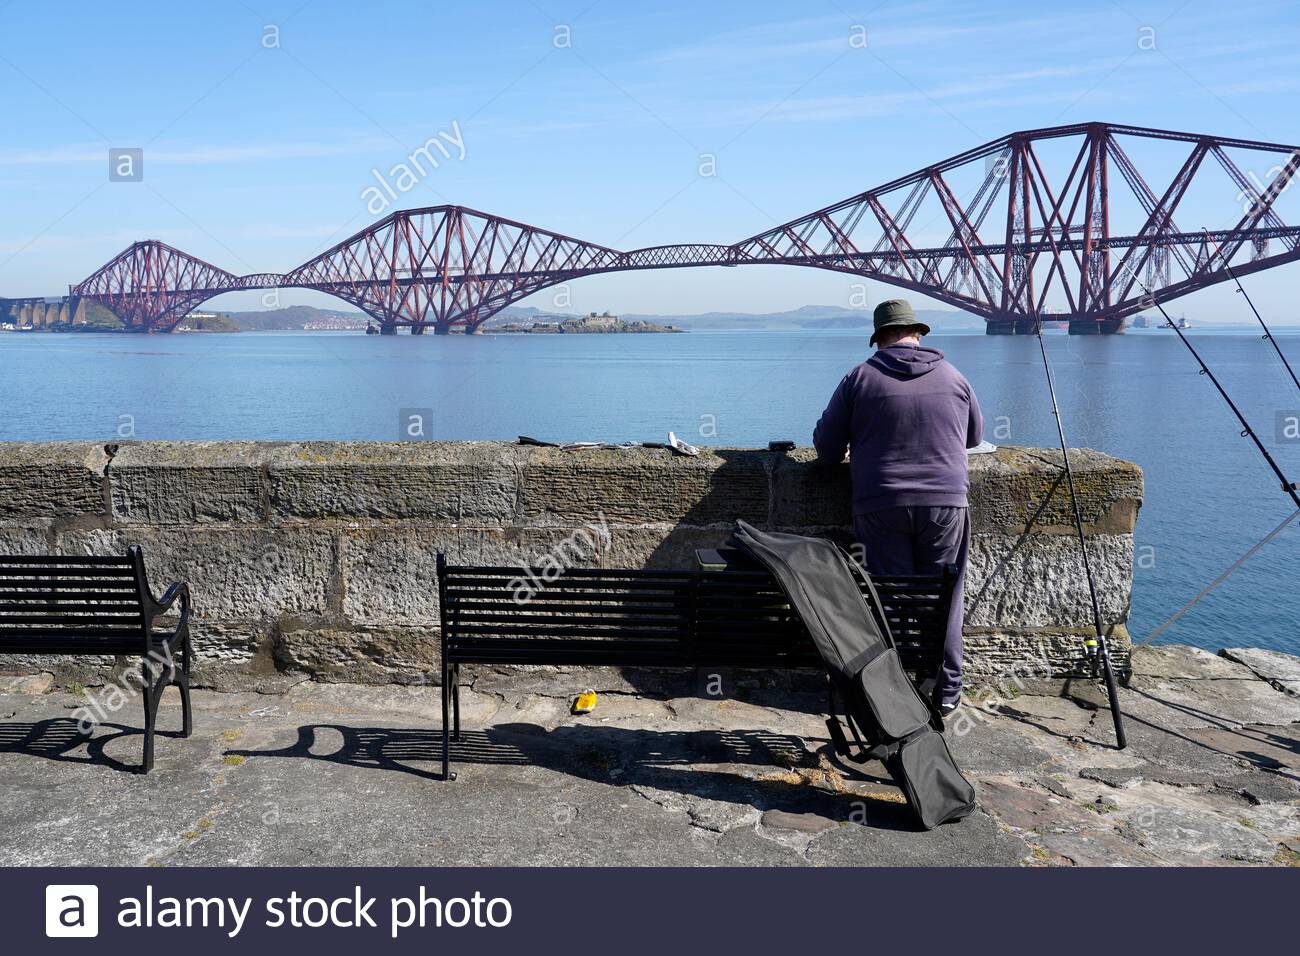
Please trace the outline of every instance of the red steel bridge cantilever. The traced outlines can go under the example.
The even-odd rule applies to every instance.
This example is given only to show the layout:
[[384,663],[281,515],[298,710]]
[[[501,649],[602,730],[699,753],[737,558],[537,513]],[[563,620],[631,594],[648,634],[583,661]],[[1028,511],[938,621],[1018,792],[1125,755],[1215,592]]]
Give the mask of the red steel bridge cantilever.
[[[237,276],[158,241],[137,242],[70,291],[115,312],[131,330],[170,331],[196,305],[223,292],[280,287],[312,288],[343,299],[373,317],[384,331],[475,331],[499,309],[549,286],[598,273],[648,269],[772,264],[804,266],[861,276],[917,292],[986,318],[990,332],[1033,332],[1034,316],[1067,320],[1076,332],[1117,332],[1125,319],[1151,304],[1134,282],[1137,273],[1162,301],[1229,279],[1226,262],[1239,276],[1300,259],[1300,227],[1287,225],[1276,208],[1300,167],[1300,148],[1280,144],[1102,123],[1086,123],[1013,133],[732,244],[678,244],[623,251],[475,210],[449,204],[392,213],[289,272]],[[1233,216],[1207,232],[1179,228],[1175,216],[1198,187],[1203,190],[1214,176]],[[1167,160],[1172,149],[1174,172],[1159,192],[1148,186],[1155,151]],[[1223,252],[1212,255],[1211,239]]]

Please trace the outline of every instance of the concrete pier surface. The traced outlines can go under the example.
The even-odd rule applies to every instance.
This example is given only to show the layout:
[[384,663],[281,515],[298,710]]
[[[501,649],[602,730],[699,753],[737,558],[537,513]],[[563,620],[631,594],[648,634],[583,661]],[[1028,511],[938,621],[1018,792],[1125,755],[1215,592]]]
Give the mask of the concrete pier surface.
[[[1117,752],[1101,694],[1092,682],[1029,678],[968,698],[949,724],[950,747],[979,792],[974,815],[929,833],[914,830],[899,795],[877,764],[849,768],[830,758],[819,688],[755,677],[735,700],[701,700],[683,675],[541,669],[477,672],[464,695],[465,739],[456,748],[457,781],[439,781],[438,688],[300,682],[269,693],[198,691],[195,736],[160,736],[156,768],[148,777],[132,772],[140,754],[138,701],[109,716],[86,739],[75,726],[94,691],[55,690],[49,673],[0,678],[0,768],[7,794],[0,806],[0,865],[1000,865],[1297,865],[1300,853],[1300,658],[1246,649],[1219,656],[1194,648],[1170,646],[1135,650],[1131,685],[1121,691],[1131,746]],[[570,716],[569,699],[591,685],[602,691],[593,714]],[[166,732],[179,728],[179,707],[169,695],[159,724]]]

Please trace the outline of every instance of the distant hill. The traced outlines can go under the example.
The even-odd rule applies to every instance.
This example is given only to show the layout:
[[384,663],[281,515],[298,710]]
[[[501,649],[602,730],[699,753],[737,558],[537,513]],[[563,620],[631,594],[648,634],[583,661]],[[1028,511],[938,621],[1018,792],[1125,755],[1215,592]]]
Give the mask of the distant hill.
[[228,313],[240,328],[249,331],[282,330],[301,330],[310,324],[338,327],[365,328],[368,319],[364,313],[322,309],[310,306],[299,305],[261,311]]
[[95,328],[112,329],[119,329],[123,327],[122,321],[113,313],[99,303],[89,300],[83,300],[86,324]]

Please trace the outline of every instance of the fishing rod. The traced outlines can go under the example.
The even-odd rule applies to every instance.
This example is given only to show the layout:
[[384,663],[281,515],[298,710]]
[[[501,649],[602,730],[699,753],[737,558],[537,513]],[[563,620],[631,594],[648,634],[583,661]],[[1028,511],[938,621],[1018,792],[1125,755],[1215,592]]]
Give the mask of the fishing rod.
[[1300,389],[1300,382],[1276,340],[1236,274],[1232,269],[1223,251],[1205,227],[1202,228],[1206,238],[1213,247],[1216,255],[1223,260],[1223,268],[1236,285],[1238,292],[1242,294],[1263,330],[1265,339],[1271,344],[1298,389]]
[[1096,584],[1083,528],[1083,521],[1076,491],[1072,467],[1069,458],[1063,422],[1055,391],[1053,374],[1046,350],[1042,327],[1041,313],[1035,308],[1034,315],[1036,332],[1045,371],[1051,403],[1056,422],[1067,482],[1092,608],[1095,637],[1084,641],[1085,651],[1091,663],[1092,676],[1096,678],[1099,666],[1104,676],[1115,732],[1117,749],[1126,748],[1126,739],[1118,697],[1118,692],[1104,628]]
[[1166,321],[1166,325],[1173,329],[1200,366],[1201,374],[1207,376],[1233,413],[1242,427],[1241,435],[1251,439],[1279,481],[1283,492],[1289,496],[1296,507],[1300,509],[1300,494],[1295,483],[1289,480],[1236,404],[1208,367],[1199,353],[1175,323],[1150,289],[1126,263],[1124,268],[1155,306]]

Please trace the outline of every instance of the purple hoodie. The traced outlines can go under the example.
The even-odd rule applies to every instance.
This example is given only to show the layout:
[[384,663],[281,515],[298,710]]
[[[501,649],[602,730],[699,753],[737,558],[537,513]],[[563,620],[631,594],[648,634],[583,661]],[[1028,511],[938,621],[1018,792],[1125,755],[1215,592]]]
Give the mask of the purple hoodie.
[[983,419],[973,390],[965,377],[934,348],[901,344],[883,348],[847,374],[838,386],[814,431],[814,443],[820,460],[837,463],[844,459],[846,448],[851,448],[850,464],[854,515],[891,507],[916,505],[966,507],[969,483],[965,450],[982,442]]

